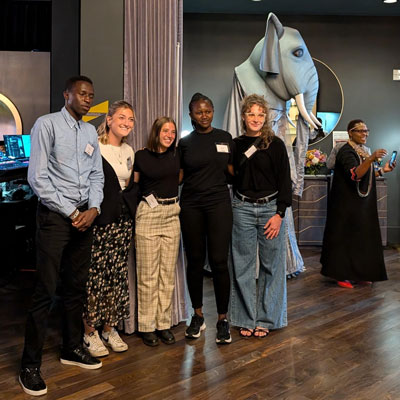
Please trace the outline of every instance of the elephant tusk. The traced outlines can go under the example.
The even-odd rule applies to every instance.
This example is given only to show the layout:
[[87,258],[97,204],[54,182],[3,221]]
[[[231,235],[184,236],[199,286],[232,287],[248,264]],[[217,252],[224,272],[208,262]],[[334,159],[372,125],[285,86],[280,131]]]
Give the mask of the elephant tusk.
[[317,127],[311,118],[305,107],[304,101],[304,97],[303,93],[300,93],[295,96],[296,103],[299,111],[304,120],[308,122],[312,128],[317,129]]
[[322,125],[321,123],[315,116],[311,111],[309,114],[314,122],[318,127],[321,127]]

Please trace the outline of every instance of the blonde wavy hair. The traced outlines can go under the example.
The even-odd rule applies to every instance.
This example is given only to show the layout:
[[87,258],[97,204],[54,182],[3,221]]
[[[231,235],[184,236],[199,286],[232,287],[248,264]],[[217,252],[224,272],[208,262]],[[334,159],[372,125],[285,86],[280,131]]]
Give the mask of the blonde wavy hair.
[[245,113],[249,112],[252,106],[256,105],[263,109],[263,111],[266,115],[264,123],[261,129],[261,133],[262,141],[259,146],[262,150],[268,148],[272,140],[275,135],[273,130],[272,130],[269,118],[269,113],[270,109],[268,104],[264,97],[256,94],[252,94],[243,98],[241,105],[242,127],[242,132],[245,133],[246,131],[246,125],[244,119]]
[[[109,131],[110,129],[107,123],[107,117],[112,117],[118,109],[130,109],[133,113],[134,119],[135,121],[135,113],[131,104],[123,100],[120,100],[110,104],[108,112],[104,118],[103,122],[99,126],[97,129],[98,137],[99,142],[103,144],[108,144],[109,140]],[[121,142],[126,142],[128,137],[124,137]]]

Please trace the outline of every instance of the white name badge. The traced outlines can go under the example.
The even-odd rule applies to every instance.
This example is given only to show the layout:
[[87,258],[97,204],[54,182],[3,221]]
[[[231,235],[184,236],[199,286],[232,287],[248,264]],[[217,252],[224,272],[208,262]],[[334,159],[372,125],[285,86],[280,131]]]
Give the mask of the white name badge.
[[127,160],[127,169],[130,170],[132,169],[132,158],[129,156]]
[[222,153],[229,153],[229,148],[227,144],[220,143],[216,143],[216,146],[217,152]]
[[248,159],[257,151],[257,148],[253,145],[251,145],[246,151],[244,154]]
[[89,142],[86,146],[85,150],[86,151],[84,152],[90,156],[92,156],[92,155],[94,151],[94,148]]
[[150,208],[154,208],[158,206],[159,205],[157,200],[153,194],[151,194],[147,196],[144,196],[144,198],[147,203],[150,207]]

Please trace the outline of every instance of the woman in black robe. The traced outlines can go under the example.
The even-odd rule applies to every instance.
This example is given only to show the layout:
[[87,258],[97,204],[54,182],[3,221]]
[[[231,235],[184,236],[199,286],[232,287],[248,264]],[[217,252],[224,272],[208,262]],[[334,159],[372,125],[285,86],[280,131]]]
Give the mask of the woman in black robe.
[[337,280],[340,287],[353,288],[352,282],[366,283],[387,280],[382,243],[377,210],[377,202],[375,176],[380,176],[393,170],[395,166],[395,162],[390,166],[388,161],[383,167],[376,170],[373,165],[387,154],[386,150],[379,149],[370,154],[365,146],[369,131],[365,123],[361,120],[353,120],[348,125],[347,129],[350,139],[339,151],[336,157],[333,182],[328,204],[328,212],[324,235],[321,259],[322,268],[321,274]]

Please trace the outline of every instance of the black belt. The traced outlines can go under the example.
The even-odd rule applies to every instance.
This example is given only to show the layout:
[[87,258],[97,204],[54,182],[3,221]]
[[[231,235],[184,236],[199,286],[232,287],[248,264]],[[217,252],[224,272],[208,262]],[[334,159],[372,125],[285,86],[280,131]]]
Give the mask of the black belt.
[[[177,197],[165,199],[156,197],[156,199],[159,205],[169,205],[178,203],[179,199],[178,195]],[[143,197],[142,201],[146,201],[147,200]]]
[[158,203],[162,205],[169,205],[177,203],[179,200],[179,198],[177,197],[173,198],[167,199],[157,198],[156,198]]
[[235,194],[235,195],[239,200],[255,204],[265,204],[270,202],[278,197],[278,192],[276,192],[268,196],[267,196],[260,198],[253,198],[243,195],[236,191]]

